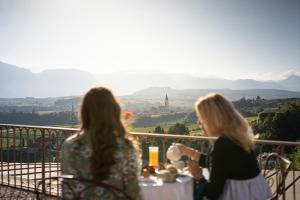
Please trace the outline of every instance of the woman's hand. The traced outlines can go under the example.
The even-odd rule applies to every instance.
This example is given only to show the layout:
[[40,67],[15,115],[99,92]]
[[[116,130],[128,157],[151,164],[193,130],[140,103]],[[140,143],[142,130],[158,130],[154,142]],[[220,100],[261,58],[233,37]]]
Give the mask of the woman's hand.
[[183,144],[177,143],[173,143],[173,145],[174,145],[180,150],[181,154],[186,155],[184,156],[189,156],[189,151],[188,147],[184,146]]
[[192,148],[184,146],[183,144],[177,143],[173,143],[173,145],[176,145],[182,154],[183,155],[187,156],[193,160],[194,160],[198,161],[200,157],[200,152],[199,152],[196,150]]
[[200,167],[199,166],[197,162],[193,160],[189,160],[187,163],[188,169],[192,176],[197,180],[199,180],[203,177],[202,172],[202,168]]

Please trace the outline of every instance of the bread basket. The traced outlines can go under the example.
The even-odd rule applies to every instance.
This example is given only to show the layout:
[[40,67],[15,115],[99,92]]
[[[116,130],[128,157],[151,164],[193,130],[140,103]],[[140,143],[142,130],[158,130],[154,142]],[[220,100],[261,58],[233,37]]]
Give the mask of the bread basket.
[[177,173],[171,173],[167,170],[156,170],[156,176],[161,179],[163,180],[161,181],[168,182],[176,182],[176,178],[177,178],[179,174]]

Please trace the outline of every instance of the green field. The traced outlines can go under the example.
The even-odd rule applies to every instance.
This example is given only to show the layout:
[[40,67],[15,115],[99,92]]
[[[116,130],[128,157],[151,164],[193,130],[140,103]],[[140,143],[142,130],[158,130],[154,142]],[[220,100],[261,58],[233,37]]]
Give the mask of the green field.
[[248,121],[250,123],[258,119],[258,116],[254,116],[252,117],[248,117],[246,118]]
[[[152,134],[155,129],[155,126],[143,127],[132,127],[131,125],[130,130],[131,131],[136,132],[147,133],[151,132]],[[202,135],[204,134],[202,130],[200,130],[197,124],[189,124],[187,125],[190,131],[190,135],[196,135],[194,136]],[[176,123],[174,122],[166,124],[158,124],[159,126],[163,128],[166,133],[171,126]],[[256,116],[252,117],[248,117],[246,118],[249,123],[258,119],[258,117]]]
[[[199,135],[203,135],[205,133],[199,129],[197,124],[191,124],[187,125],[190,132],[190,135],[199,136]],[[152,127],[141,127],[137,128],[138,127],[132,127],[131,126],[130,131],[134,132],[149,133],[149,132],[153,133],[155,129],[155,126],[150,126]],[[165,132],[166,134],[168,130],[173,124],[160,124],[159,126],[163,128]]]
[[[131,125],[128,127],[127,127],[129,131],[135,132],[146,133],[153,133],[154,131],[156,126],[135,127]],[[205,134],[200,130],[197,124],[189,124],[187,125],[190,131],[190,135],[194,135],[196,136]],[[165,132],[166,133],[170,127],[178,121],[174,122],[158,124],[156,125],[163,128]],[[60,125],[56,125],[53,127],[75,128],[79,128],[79,124],[75,125],[66,124],[62,124]],[[258,119],[257,115],[253,117],[249,117],[245,118],[247,119],[249,123]],[[154,117],[158,117],[159,115],[155,116],[151,116]],[[30,134],[32,134],[31,132]]]

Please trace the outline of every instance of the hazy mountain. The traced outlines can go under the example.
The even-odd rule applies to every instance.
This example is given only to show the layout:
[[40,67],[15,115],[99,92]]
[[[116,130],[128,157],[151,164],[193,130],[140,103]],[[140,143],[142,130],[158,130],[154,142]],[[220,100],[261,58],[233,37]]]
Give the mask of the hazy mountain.
[[[33,73],[29,70],[12,65],[0,62],[0,73],[1,77],[0,82],[0,97],[6,97],[10,98],[17,97],[26,97],[30,96],[35,97],[43,97],[64,96],[79,95],[84,93],[88,87],[96,83],[102,84],[111,88],[116,95],[128,95],[145,88],[154,87],[166,87],[175,88],[181,90],[195,90],[216,89],[224,91],[228,91],[226,89],[240,90],[267,89],[277,89],[269,91],[282,94],[281,90],[300,91],[300,77],[295,75],[291,76],[286,79],[278,81],[260,81],[249,79],[229,80],[213,77],[202,77],[183,74],[178,74],[172,73],[166,74],[160,73],[124,72],[100,74],[94,76],[88,72],[80,70],[70,69],[47,70],[40,73]],[[287,93],[291,95],[295,93]]]
[[182,90],[174,89],[167,87],[152,87],[138,91],[128,97],[135,98],[144,98],[163,99],[167,93],[169,98],[178,99],[190,99],[195,100],[199,97],[207,94],[212,92],[216,92],[221,94],[225,96],[231,100],[237,100],[243,97],[252,99],[258,96],[265,99],[269,99],[292,98],[300,98],[300,92],[296,92],[283,90],[271,89],[256,89],[242,90],[220,89],[188,89]]
[[[97,79],[91,74],[85,71],[72,69],[58,69],[56,70],[47,70],[42,72],[38,74],[36,74],[39,84],[41,84],[39,88],[41,89],[39,91],[41,96],[66,96],[84,94],[87,89],[92,85],[96,83],[97,83]],[[49,88],[45,90],[41,88]]]
[[179,89],[191,89],[208,88],[206,87],[212,88],[216,88],[221,87],[228,81],[222,79],[214,78],[200,77],[191,76],[183,74],[173,74],[151,73],[129,73],[123,72],[125,73],[115,73],[103,74],[97,75],[99,82],[110,86],[115,89],[118,93],[123,94],[130,94],[138,90],[150,87],[159,87],[166,86]]
[[279,81],[279,85],[280,83],[283,87],[292,91],[300,91],[300,77],[295,75],[292,75],[290,76],[286,79]]
[[[235,89],[239,89],[237,90],[244,89],[284,89],[286,88],[279,83],[272,81],[266,82],[268,81],[258,81],[250,79],[241,79],[239,80],[235,80],[231,82],[232,86],[227,88]],[[300,91],[300,86],[299,89]]]
[[32,93],[35,80],[36,80],[36,76],[28,70],[23,68],[20,68],[16,66],[7,64],[0,62],[0,97],[23,97],[27,95],[28,93]]
[[170,74],[148,73],[149,74],[141,73],[140,74],[134,73],[114,73],[97,75],[99,82],[110,86],[120,94],[130,94],[138,90],[151,87],[169,87],[179,89],[233,89],[237,90],[264,89],[291,90],[289,91],[300,91],[300,76],[292,76],[284,80],[276,81],[259,81],[250,79],[228,80],[219,78],[211,77],[199,77],[183,74]]
[[26,69],[0,62],[0,97],[10,98],[21,97],[42,97],[65,96],[83,94],[89,86],[97,82],[96,78],[88,72],[79,70],[69,69],[47,70],[40,73],[33,73]]

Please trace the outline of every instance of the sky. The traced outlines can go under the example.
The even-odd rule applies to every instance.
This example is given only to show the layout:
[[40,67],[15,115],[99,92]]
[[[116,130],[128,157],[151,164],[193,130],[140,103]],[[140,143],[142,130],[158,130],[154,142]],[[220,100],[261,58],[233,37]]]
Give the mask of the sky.
[[25,0],[0,0],[0,61],[26,68],[36,73],[47,69],[68,68],[83,69],[95,74],[111,72],[126,72],[145,71],[212,76],[230,79],[251,78],[259,80],[279,79],[292,74],[300,75],[300,1],[296,0],[228,0],[224,1],[216,0],[117,0]]

